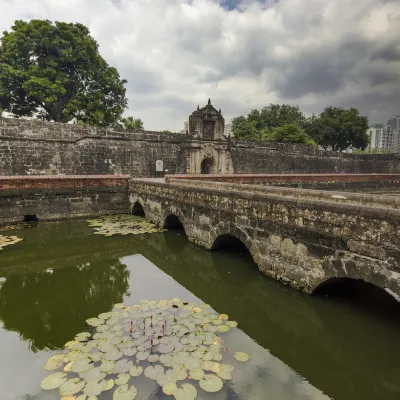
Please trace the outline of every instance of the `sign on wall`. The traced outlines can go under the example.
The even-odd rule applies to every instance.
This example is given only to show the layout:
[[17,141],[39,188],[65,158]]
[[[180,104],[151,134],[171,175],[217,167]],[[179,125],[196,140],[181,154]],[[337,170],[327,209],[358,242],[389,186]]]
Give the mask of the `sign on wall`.
[[156,172],[162,172],[164,169],[163,165],[163,161],[161,160],[157,160],[156,163]]

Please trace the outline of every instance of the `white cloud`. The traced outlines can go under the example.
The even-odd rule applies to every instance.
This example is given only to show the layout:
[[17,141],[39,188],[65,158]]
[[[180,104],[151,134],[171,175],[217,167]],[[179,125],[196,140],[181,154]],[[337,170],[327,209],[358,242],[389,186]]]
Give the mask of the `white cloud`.
[[46,18],[53,21],[80,22],[88,26],[100,46],[100,52],[109,63],[118,68],[122,77],[128,80],[128,95],[130,108],[126,114],[143,118],[146,128],[180,130],[188,116],[199,104],[204,105],[210,96],[217,109],[221,107],[226,119],[272,102],[286,102],[300,105],[307,113],[318,112],[326,105],[357,106],[363,113],[384,121],[392,113],[400,114],[400,10],[398,1],[372,0],[316,0],[242,1],[240,10],[229,11],[221,7],[218,0],[63,0],[0,0],[0,10],[7,10],[0,15],[0,28],[7,31],[16,19]]

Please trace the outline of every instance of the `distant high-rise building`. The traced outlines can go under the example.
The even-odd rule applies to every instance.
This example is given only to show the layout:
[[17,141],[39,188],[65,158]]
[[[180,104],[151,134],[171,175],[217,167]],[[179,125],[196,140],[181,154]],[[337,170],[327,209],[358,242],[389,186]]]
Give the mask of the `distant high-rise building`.
[[224,131],[224,135],[228,137],[229,137],[233,136],[232,127],[231,121],[226,124],[225,123]]
[[392,116],[388,119],[386,128],[387,130],[387,135],[390,141],[390,147],[389,151],[394,152],[400,152],[400,115],[395,115],[397,116]]
[[368,149],[370,151],[374,149],[378,149],[379,151],[400,152],[400,116],[391,116],[388,120],[386,126],[382,124],[375,124],[368,128],[367,133],[370,138]]

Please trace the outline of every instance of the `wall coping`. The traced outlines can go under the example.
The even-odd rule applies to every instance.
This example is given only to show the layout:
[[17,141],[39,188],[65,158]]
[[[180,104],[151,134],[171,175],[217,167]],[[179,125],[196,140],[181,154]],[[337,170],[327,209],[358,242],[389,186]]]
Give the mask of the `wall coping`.
[[304,181],[304,178],[317,181],[320,180],[326,180],[326,178],[340,178],[340,181],[344,181],[347,177],[349,180],[360,179],[368,181],[369,180],[376,180],[384,178],[393,178],[400,179],[400,174],[343,174],[345,173],[337,174],[330,174],[326,173],[324,174],[205,174],[169,175],[165,175],[165,181],[167,182],[172,179],[179,180],[179,179],[186,180],[211,181],[216,180],[223,181],[249,179],[264,179],[267,181],[271,180],[290,181],[297,178]]
[[[389,217],[394,220],[400,221],[400,210],[389,205],[391,204],[366,204],[353,202],[349,202],[344,199],[326,198],[308,198],[302,195],[304,189],[298,189],[296,195],[293,193],[283,196],[282,193],[272,193],[247,190],[240,191],[229,188],[213,186],[209,187],[196,186],[194,182],[190,181],[191,185],[185,185],[142,179],[133,179],[129,182],[143,185],[156,186],[185,192],[200,193],[207,193],[211,195],[220,195],[230,198],[235,197],[257,201],[290,205],[295,207],[312,209],[338,213],[345,213],[351,215],[356,215],[381,220]],[[341,194],[346,196],[347,192],[330,192],[331,194]],[[131,185],[131,190],[134,190]],[[384,198],[386,196],[379,196]]]
[[8,181],[25,180],[29,181],[46,180],[83,180],[110,179],[127,180],[131,179],[131,175],[27,175],[23,176],[0,176],[0,181]]

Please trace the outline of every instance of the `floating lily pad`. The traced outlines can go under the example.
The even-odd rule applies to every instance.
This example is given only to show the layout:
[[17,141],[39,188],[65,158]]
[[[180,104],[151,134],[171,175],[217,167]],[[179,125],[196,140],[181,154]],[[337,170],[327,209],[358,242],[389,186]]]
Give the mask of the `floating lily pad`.
[[65,396],[74,395],[79,392],[83,389],[86,383],[78,378],[73,378],[75,379],[70,379],[68,380],[60,386],[60,394],[61,396]]
[[136,354],[136,358],[138,361],[142,361],[148,359],[149,355],[150,357],[150,352],[146,351],[141,351]]
[[115,364],[114,370],[117,374],[121,374],[126,373],[133,367],[133,362],[126,359],[122,359]]
[[133,400],[136,398],[137,394],[137,388],[133,385],[132,384],[129,388],[127,384],[117,388],[114,392],[113,396],[113,400]]
[[115,363],[116,362],[112,361],[103,360],[100,366],[100,370],[103,372],[107,373],[111,373],[114,369],[115,365]]
[[88,371],[93,368],[93,363],[91,359],[85,358],[85,359],[74,361],[71,368],[71,371],[76,373],[80,373]]
[[87,382],[94,381],[98,382],[102,380],[106,377],[106,373],[102,372],[99,366],[88,371],[84,376],[85,381]]
[[110,390],[114,387],[115,383],[116,382],[112,379],[110,379],[106,381],[107,383],[105,390],[106,391]]
[[153,380],[157,380],[159,376],[164,374],[164,368],[160,365],[154,365],[156,366],[151,366],[147,367],[144,371],[144,375],[148,378]]
[[49,370],[54,370],[59,368],[63,365],[64,365],[67,360],[65,354],[57,354],[55,355],[54,355],[48,359],[45,365],[45,369],[51,371]]
[[143,367],[139,366],[134,366],[129,370],[129,374],[134,377],[136,377],[142,374],[143,370]]
[[56,372],[48,376],[42,380],[41,385],[40,385],[43,390],[50,390],[55,389],[59,387],[67,381],[67,375],[64,373],[60,372]]
[[107,352],[104,356],[104,359],[108,361],[115,361],[119,359],[123,356],[123,353],[121,352],[117,349]]
[[204,371],[200,368],[196,368],[198,369],[191,370],[190,373],[190,377],[195,380],[199,381],[203,379],[204,377]]
[[163,374],[159,374],[157,380],[157,382],[160,386],[164,386],[168,384],[169,383],[176,383],[178,380],[178,376],[176,372],[172,370],[168,370]]
[[127,384],[130,378],[130,375],[128,374],[119,374],[117,379],[115,380],[115,384],[120,386],[123,385]]
[[187,383],[185,383],[173,393],[176,400],[195,400],[197,396],[197,392],[196,387],[192,385]]
[[24,239],[19,238],[16,236],[6,236],[0,235],[0,250],[2,250],[7,246],[13,245],[23,240]]
[[249,355],[243,352],[236,352],[234,356],[236,360],[240,361],[241,362],[247,362],[249,359],[250,358]]
[[162,388],[163,393],[167,395],[173,395],[176,391],[178,388],[176,384],[174,383],[169,383],[165,385]]
[[101,394],[102,392],[106,390],[108,384],[107,381],[103,380],[99,382],[92,381],[87,383],[84,389],[84,393],[88,396],[97,396]]
[[89,326],[90,325],[94,327],[97,327],[103,324],[103,321],[101,319],[95,318],[90,318],[86,320],[86,322]]
[[203,379],[199,382],[200,387],[205,391],[208,392],[217,392],[222,389],[223,385],[223,383],[220,378],[214,375],[210,374],[206,374]]

